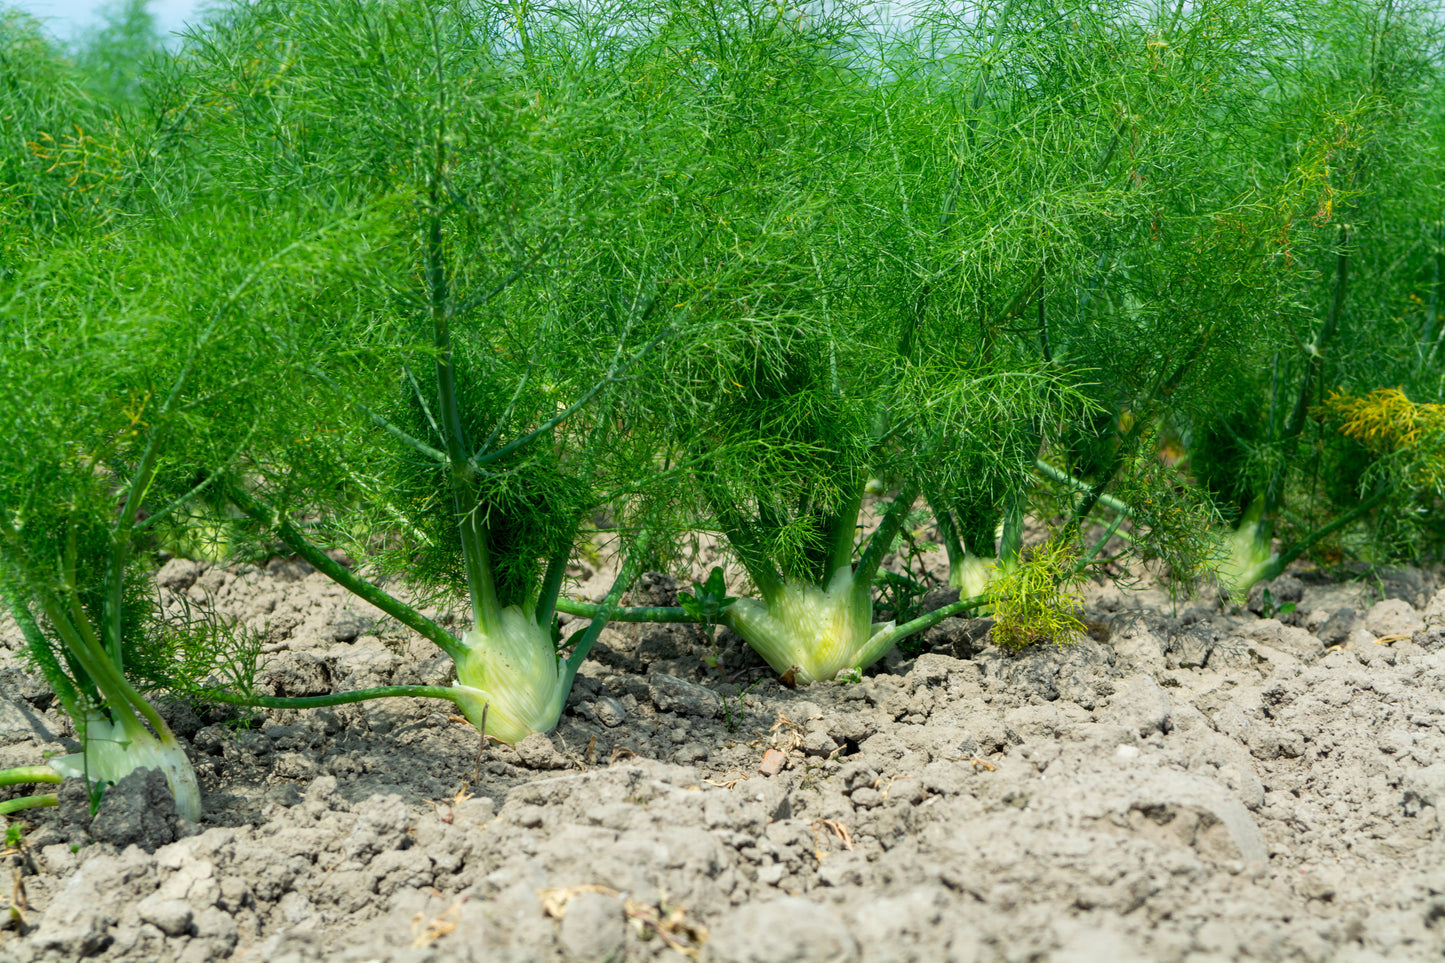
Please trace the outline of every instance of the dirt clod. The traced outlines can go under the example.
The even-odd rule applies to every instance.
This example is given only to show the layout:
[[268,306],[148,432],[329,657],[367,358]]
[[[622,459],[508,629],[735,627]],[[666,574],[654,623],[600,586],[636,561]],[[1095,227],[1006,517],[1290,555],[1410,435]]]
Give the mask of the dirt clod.
[[143,768],[133,772],[106,790],[89,828],[91,836],[98,841],[109,843],[121,849],[134,844],[149,853],[175,840],[177,814],[174,800],[161,770]]

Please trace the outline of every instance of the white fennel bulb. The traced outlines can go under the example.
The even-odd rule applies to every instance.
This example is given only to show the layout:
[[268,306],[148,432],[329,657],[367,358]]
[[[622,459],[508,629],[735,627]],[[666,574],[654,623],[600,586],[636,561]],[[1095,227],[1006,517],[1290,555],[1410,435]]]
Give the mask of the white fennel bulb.
[[193,769],[180,743],[160,739],[138,722],[128,727],[97,712],[90,712],[84,721],[84,751],[54,758],[49,761],[50,767],[65,778],[84,778],[103,783],[116,783],[137,769],[152,768],[162,772],[174,798],[178,814],[191,821],[199,820],[201,812],[201,792]]
[[461,637],[465,652],[457,662],[457,703],[471,723],[482,730],[485,709],[485,732],[511,745],[536,732],[547,732],[555,727],[567,700],[571,679],[548,631],[516,605],[501,610],[497,625],[492,632],[468,631]]
[[865,585],[859,590],[850,567],[841,567],[834,573],[826,589],[787,579],[770,604],[751,599],[738,599],[727,611],[727,623],[781,675],[792,671],[796,684],[830,680],[844,670],[861,670],[880,658],[892,643],[882,644],[895,623],[876,624],[872,622],[872,602]]

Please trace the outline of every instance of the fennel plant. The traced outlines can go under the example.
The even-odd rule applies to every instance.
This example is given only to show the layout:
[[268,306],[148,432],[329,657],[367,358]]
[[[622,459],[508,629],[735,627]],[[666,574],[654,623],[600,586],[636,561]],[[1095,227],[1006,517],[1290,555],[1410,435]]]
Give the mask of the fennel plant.
[[[702,338],[723,348],[739,324],[698,310],[732,290],[736,270],[696,258],[691,217],[702,202],[689,135],[700,114],[683,69],[692,59],[666,42],[671,21],[633,20],[628,9],[575,23],[502,5],[412,2],[380,7],[312,2],[251,4],[233,9],[196,45],[189,86],[213,94],[200,134],[212,144],[217,178],[256,204],[286,193],[384,209],[388,220],[345,297],[293,302],[294,353],[307,359],[307,373],[279,402],[297,423],[321,425],[304,446],[273,438],[254,446],[250,465],[228,482],[228,495],[258,528],[355,593],[433,641],[456,663],[455,685],[372,689],[304,700],[214,693],[225,700],[300,707],[399,695],[447,698],[485,735],[510,743],[555,727],[581,663],[646,555],[663,542],[669,517],[657,483],[666,475],[637,388],[669,390],[656,363]],[[586,522],[605,510],[617,520],[628,558],[591,625],[563,641],[556,618],[568,564]],[[323,550],[342,545],[376,574],[402,576],[420,596],[412,605],[332,561]],[[467,606],[463,629],[455,635],[421,610],[459,600]]]
[[[1441,29],[1424,5],[1354,1],[1322,5],[1316,18],[1296,25],[1313,42],[1280,62],[1278,82],[1261,97],[1276,125],[1267,143],[1282,145],[1277,155],[1256,161],[1286,169],[1286,220],[1273,239],[1283,261],[1294,266],[1295,309],[1280,314],[1289,339],[1264,358],[1241,392],[1189,418],[1191,467],[1204,483],[1239,508],[1239,524],[1226,540],[1228,555],[1218,574],[1221,587],[1233,598],[1244,598],[1253,582],[1270,580],[1312,547],[1373,515],[1375,530],[1405,537],[1421,512],[1401,510],[1412,501],[1412,489],[1368,468],[1374,457],[1321,423],[1330,393],[1342,389],[1359,396],[1387,386],[1409,385],[1417,395],[1434,391],[1439,371],[1433,348],[1438,326],[1431,314],[1409,308],[1432,288],[1430,235],[1419,222],[1420,204],[1431,204],[1440,184],[1439,139],[1423,121],[1445,106]],[[1271,544],[1277,532],[1285,537],[1278,550]]]
[[23,634],[27,653],[76,727],[82,751],[48,761],[55,774],[106,785],[143,766],[162,770],[182,816],[199,819],[201,794],[185,750],[143,691],[152,688],[183,689],[225,669],[226,652],[206,646],[220,634],[188,633],[183,640],[160,614],[152,577],[157,534],[185,513],[217,480],[196,465],[226,466],[273,411],[264,394],[287,367],[269,338],[266,302],[307,285],[306,241],[287,237],[282,218],[253,226],[244,240],[215,246],[218,228],[236,226],[230,212],[147,219],[134,228],[72,242],[53,241],[0,291],[0,375],[8,385],[0,409],[8,440],[0,449],[0,593]]

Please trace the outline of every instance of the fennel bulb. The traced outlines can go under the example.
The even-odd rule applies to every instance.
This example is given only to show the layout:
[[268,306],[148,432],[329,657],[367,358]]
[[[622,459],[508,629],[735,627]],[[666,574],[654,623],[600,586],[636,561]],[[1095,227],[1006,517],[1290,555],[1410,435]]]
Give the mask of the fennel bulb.
[[115,783],[137,769],[150,768],[161,770],[175,800],[178,814],[191,821],[198,821],[201,813],[201,796],[195,773],[182,747],[172,739],[158,738],[137,721],[130,725],[115,721],[96,711],[90,711],[83,721],[84,751],[54,758],[49,761],[50,767],[65,778],[85,778],[106,783]]
[[792,670],[796,684],[834,679],[841,671],[867,668],[891,647],[894,622],[872,623],[872,601],[865,584],[855,585],[852,568],[844,565],[835,572],[825,589],[788,578],[767,604],[751,599],[739,599],[728,608],[725,621],[782,676]]
[[997,578],[1000,570],[996,559],[981,557],[966,551],[963,556],[954,560],[950,565],[948,585],[960,591],[960,598],[965,599],[985,595],[990,584]]
[[511,745],[536,732],[549,732],[558,722],[570,689],[572,675],[557,651],[548,629],[540,626],[516,605],[501,609],[497,623],[491,632],[472,630],[462,636],[463,653],[456,661],[457,681],[454,686],[459,707],[470,722],[481,731],[485,712],[485,732]]
[[1217,571],[1218,584],[1230,598],[1238,601],[1244,599],[1255,582],[1276,577],[1281,567],[1278,557],[1271,554],[1271,527],[1263,517],[1262,500],[1258,499],[1251,504],[1242,517],[1236,530],[1225,537],[1226,554]]

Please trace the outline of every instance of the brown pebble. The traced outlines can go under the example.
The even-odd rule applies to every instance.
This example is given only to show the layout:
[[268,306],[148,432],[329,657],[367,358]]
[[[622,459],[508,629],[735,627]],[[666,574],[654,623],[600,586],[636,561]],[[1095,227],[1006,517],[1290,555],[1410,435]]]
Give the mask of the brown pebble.
[[780,771],[785,760],[785,754],[776,748],[766,750],[758,769],[760,773],[767,776],[774,776]]

